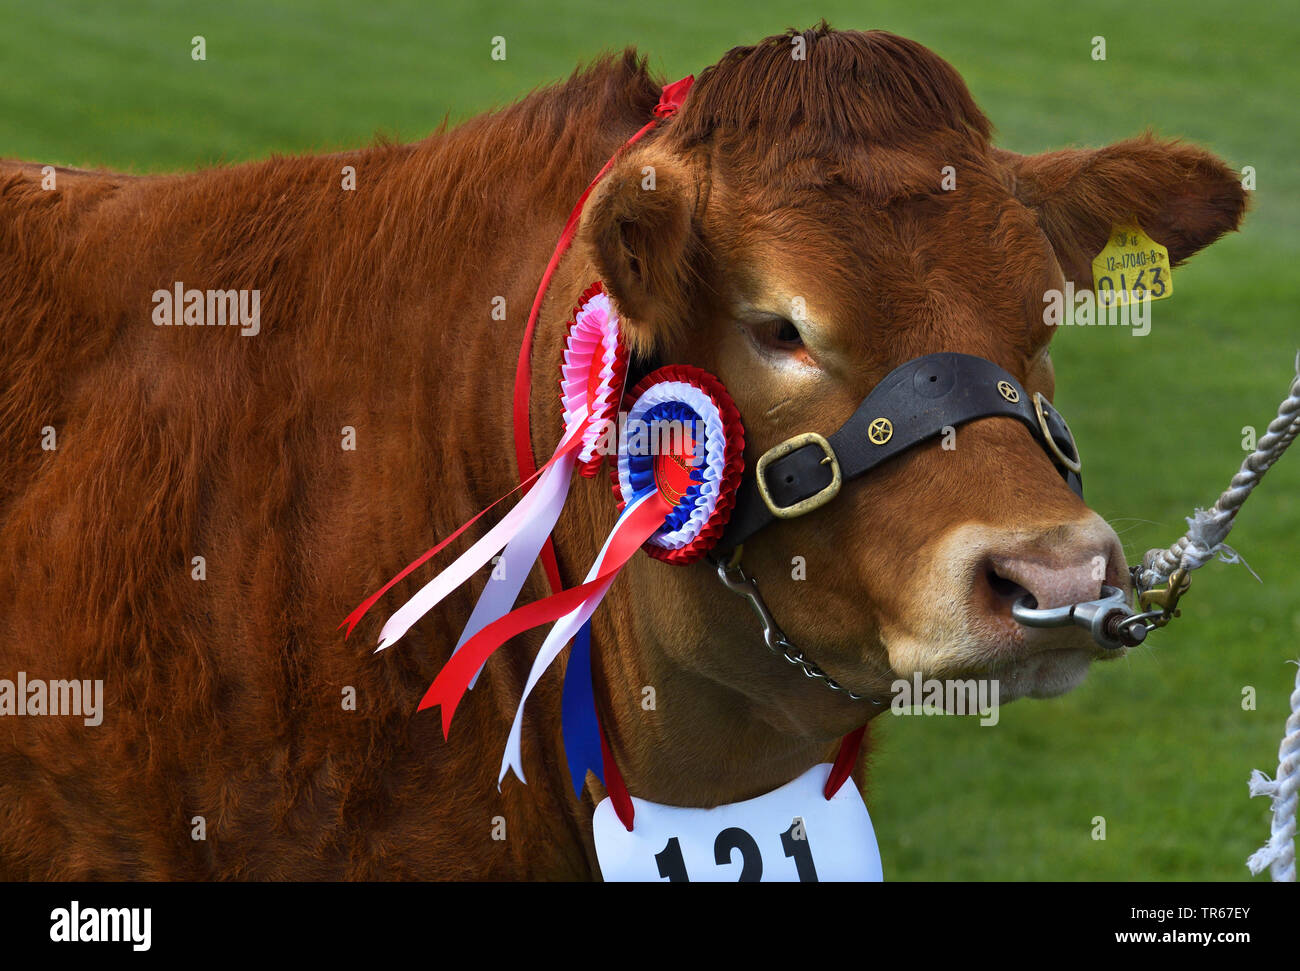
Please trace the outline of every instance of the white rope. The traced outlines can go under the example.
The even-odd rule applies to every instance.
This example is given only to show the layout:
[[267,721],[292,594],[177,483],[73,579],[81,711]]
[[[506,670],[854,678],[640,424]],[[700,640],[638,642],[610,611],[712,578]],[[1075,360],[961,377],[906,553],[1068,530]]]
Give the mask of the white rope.
[[1147,551],[1137,577],[1140,589],[1148,590],[1162,583],[1180,566],[1190,572],[1217,556],[1224,562],[1240,562],[1239,554],[1224,543],[1239,509],[1266,472],[1300,433],[1300,353],[1296,361],[1297,374],[1291,385],[1289,394],[1279,407],[1277,416],[1270,424],[1265,434],[1257,441],[1255,450],[1245,459],[1229,486],[1210,510],[1196,509],[1193,517],[1187,519],[1189,531],[1168,549]]
[[1275,882],[1296,882],[1295,844],[1298,795],[1300,791],[1300,670],[1298,670],[1295,689],[1290,698],[1291,713],[1286,723],[1285,734],[1279,749],[1279,763],[1276,780],[1271,780],[1259,770],[1252,771],[1249,786],[1250,796],[1267,795],[1272,798],[1273,815],[1270,840],[1247,860],[1247,866],[1253,874],[1258,874],[1266,867],[1271,867],[1271,879]]
[[[1188,522],[1188,532],[1168,549],[1148,551],[1136,576],[1139,590],[1148,590],[1162,583],[1179,567],[1191,572],[1217,556],[1222,562],[1243,562],[1238,553],[1224,542],[1234,523],[1237,512],[1264,475],[1300,433],[1300,354],[1296,355],[1296,375],[1278,413],[1212,509],[1197,508]],[[1296,882],[1295,841],[1298,794],[1300,787],[1300,671],[1291,698],[1291,712],[1280,748],[1277,779],[1271,780],[1259,770],[1253,770],[1249,783],[1250,796],[1265,795],[1272,796],[1273,817],[1269,842],[1249,858],[1246,865],[1255,875],[1270,866],[1272,881]]]

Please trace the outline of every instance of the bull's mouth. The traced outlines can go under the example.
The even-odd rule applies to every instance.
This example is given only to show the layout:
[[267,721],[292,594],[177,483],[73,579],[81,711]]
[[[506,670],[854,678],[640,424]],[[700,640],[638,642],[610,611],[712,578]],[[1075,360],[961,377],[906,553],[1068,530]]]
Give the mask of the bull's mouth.
[[998,680],[1001,700],[1010,701],[1021,697],[1048,698],[1065,694],[1077,687],[1084,681],[1093,661],[1106,659],[1115,656],[1114,652],[1097,653],[1100,649],[1088,639],[1082,647],[1049,647],[1028,654],[1017,660],[1009,660],[995,667],[984,676]]
[[[891,663],[888,644],[879,645],[884,658],[870,653],[851,667],[827,666],[826,671],[847,689],[886,708],[897,682],[911,682],[917,675],[924,681],[998,681],[1001,700],[1005,703],[1020,697],[1048,698],[1064,694],[1081,684],[1093,662],[1114,659],[1125,655],[1128,649],[1108,650],[1097,644],[1082,627],[1043,631],[1023,627],[1009,619],[966,640],[954,648],[942,648],[932,652],[933,663],[919,665]],[[896,645],[898,655],[915,656],[909,645]]]
[[[1011,606],[1026,598],[1039,603],[1023,586],[990,570],[984,577],[986,601],[971,606],[956,623],[946,624],[943,637],[927,636],[920,631],[893,630],[880,643],[895,679],[910,680],[918,671],[923,680],[998,680],[1002,702],[1022,697],[1045,698],[1059,696],[1080,685],[1094,661],[1114,660],[1129,653],[1126,647],[1104,647],[1083,627],[1032,628],[1018,623],[1011,615]],[[864,658],[855,672],[845,671],[847,685],[881,684],[881,665]]]

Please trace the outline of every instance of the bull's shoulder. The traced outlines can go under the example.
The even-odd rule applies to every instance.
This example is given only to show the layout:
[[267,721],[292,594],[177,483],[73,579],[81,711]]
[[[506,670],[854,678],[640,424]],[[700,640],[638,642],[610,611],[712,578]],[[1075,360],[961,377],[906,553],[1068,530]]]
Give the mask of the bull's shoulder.
[[35,266],[57,258],[64,248],[75,242],[75,229],[85,217],[126,186],[141,181],[140,177],[106,172],[81,170],[35,163],[0,160],[0,266],[10,284],[30,286]]
[[106,180],[115,184],[136,180],[143,177],[134,175],[103,170],[84,169],[46,163],[7,159],[0,159],[0,175],[21,174],[28,178],[39,180],[47,175],[52,171],[57,178],[69,177],[79,180]]
[[76,324],[84,318],[77,308],[83,302],[72,267],[79,265],[78,248],[86,235],[86,221],[134,177],[102,172],[92,172],[13,161],[0,161],[0,413],[8,418],[0,432],[0,451],[6,470],[0,493],[0,507],[39,459],[39,452],[28,449],[33,428],[39,429],[59,412],[62,396],[60,381],[67,375],[80,350],[89,347]]
[[126,184],[137,182],[142,177],[103,171],[85,170],[39,163],[0,159],[0,218],[11,220],[29,212],[37,212],[45,216],[53,215],[56,210],[73,211],[90,207]]

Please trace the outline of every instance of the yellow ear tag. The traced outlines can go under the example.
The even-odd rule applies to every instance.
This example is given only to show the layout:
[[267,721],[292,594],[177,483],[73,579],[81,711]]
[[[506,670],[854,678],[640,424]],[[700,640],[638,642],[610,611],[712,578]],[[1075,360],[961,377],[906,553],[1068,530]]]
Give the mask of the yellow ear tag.
[[1173,295],[1173,285],[1170,261],[1167,249],[1147,235],[1135,221],[1114,227],[1106,245],[1092,262],[1093,277],[1099,306],[1103,307],[1130,302],[1163,299]]

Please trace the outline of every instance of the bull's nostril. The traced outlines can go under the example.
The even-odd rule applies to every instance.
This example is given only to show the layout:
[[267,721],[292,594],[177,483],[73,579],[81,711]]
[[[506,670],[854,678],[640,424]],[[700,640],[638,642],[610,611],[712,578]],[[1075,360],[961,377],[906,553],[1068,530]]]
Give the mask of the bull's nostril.
[[986,575],[988,584],[997,597],[1013,602],[1017,601],[1027,596],[1031,602],[1027,605],[1033,608],[1037,607],[1037,601],[1027,589],[1014,581],[1000,575],[994,569],[988,569]]
[[[1040,611],[1049,611],[1091,601],[1098,599],[1105,581],[1123,587],[1123,581],[1107,580],[1122,570],[1122,552],[1113,533],[1094,513],[1079,524],[1068,523],[1034,532],[981,535],[964,550],[969,565],[967,603],[988,625],[1004,630],[1017,621],[1013,612],[1017,605]],[[1043,644],[1052,638],[1035,635]]]

